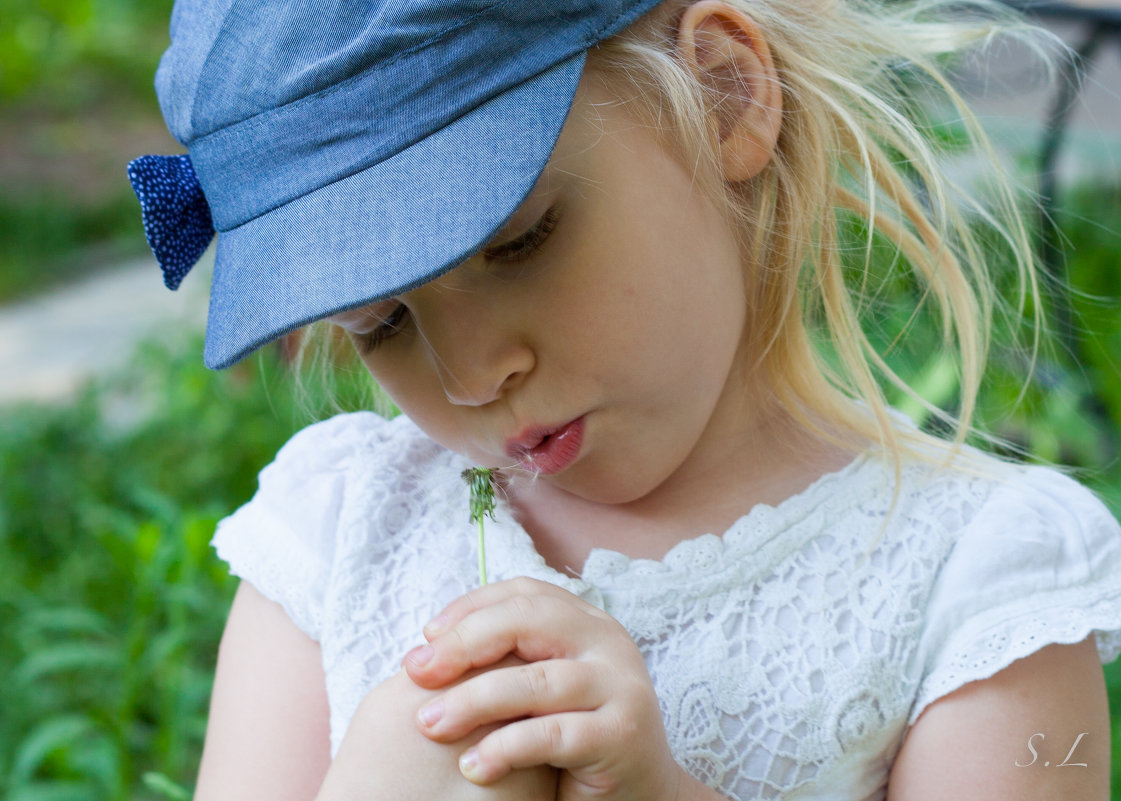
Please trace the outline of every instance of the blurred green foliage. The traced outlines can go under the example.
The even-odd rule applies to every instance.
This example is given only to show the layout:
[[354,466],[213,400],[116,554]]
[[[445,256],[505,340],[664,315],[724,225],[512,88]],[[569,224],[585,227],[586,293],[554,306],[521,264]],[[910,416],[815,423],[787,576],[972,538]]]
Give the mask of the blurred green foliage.
[[[342,373],[344,385],[328,398],[322,389],[300,396],[274,351],[217,375],[200,366],[201,340],[193,339],[176,351],[146,345],[128,372],[86,392],[76,403],[57,408],[15,407],[0,417],[0,684],[6,691],[0,722],[0,796],[10,801],[176,798],[177,787],[191,786],[199,758],[217,644],[234,584],[208,546],[217,520],[253,495],[256,473],[297,428],[336,409],[340,397],[350,409],[369,405],[368,378]],[[140,420],[123,426],[117,419]]]
[[146,247],[138,204],[128,185],[122,168],[118,187],[112,187],[98,203],[76,204],[52,190],[32,191],[14,199],[0,190],[0,303],[12,301],[99,268],[118,259],[136,258],[145,252]]
[[170,0],[0,0],[0,18],[6,21],[0,28],[0,106],[34,97],[37,103],[47,103],[54,108],[73,111],[97,102],[129,100],[152,101],[152,79],[156,62],[168,43],[167,28],[172,4]]
[[[1055,216],[1065,249],[1064,286],[1057,292],[1043,285],[1040,297],[1029,301],[1023,319],[1016,309],[1010,288],[1001,299],[1005,308],[996,315],[990,359],[976,413],[976,427],[1003,440],[1002,444],[975,440],[974,444],[1012,456],[1069,467],[1078,479],[1097,490],[1116,515],[1121,516],[1121,346],[1121,305],[1116,256],[1121,250],[1121,186],[1086,186],[1069,192]],[[882,270],[892,276],[872,297],[865,311],[870,340],[899,374],[935,406],[957,414],[952,402],[959,389],[959,378],[931,308],[914,316],[922,291],[903,270]],[[932,431],[940,428],[936,418],[900,391],[888,389],[889,400]],[[1063,339],[1049,325],[1063,306],[1070,306],[1074,324],[1073,337]],[[1033,354],[1031,315],[1033,302],[1042,304],[1046,323],[1038,352]],[[996,256],[992,269],[999,288],[1010,281],[1013,270],[1000,262],[1000,245],[990,243]],[[884,246],[880,260],[885,263],[894,257],[894,249]]]
[[[89,271],[92,261],[108,262],[143,253],[144,242],[138,207],[125,176],[125,162],[140,153],[134,151],[138,138],[171,151],[175,144],[164,136],[152,81],[161,54],[167,45],[171,0],[0,0],[0,163],[0,303]],[[92,259],[86,251],[92,244],[101,246],[100,258]]]

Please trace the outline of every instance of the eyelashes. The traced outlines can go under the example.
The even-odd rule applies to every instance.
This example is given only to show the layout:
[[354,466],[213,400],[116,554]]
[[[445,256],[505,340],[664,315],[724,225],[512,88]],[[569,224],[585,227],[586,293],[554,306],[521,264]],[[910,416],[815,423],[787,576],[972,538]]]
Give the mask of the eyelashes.
[[527,231],[513,241],[482,250],[484,257],[492,261],[507,262],[514,262],[522,260],[534,254],[544,243],[556,227],[559,217],[559,210],[554,206],[548,209],[542,217]]
[[[560,213],[557,207],[553,206],[527,231],[512,241],[483,249],[482,254],[489,262],[501,264],[515,264],[526,260],[538,252],[555,229],[560,217]],[[388,316],[371,331],[366,333],[352,333],[352,338],[361,355],[370,354],[385,342],[405,329],[408,323],[408,308],[403,304],[398,304]]]
[[373,351],[386,340],[400,332],[402,326],[406,321],[408,310],[404,304],[398,304],[388,316],[371,331],[366,333],[351,333],[352,338],[360,354],[364,355]]

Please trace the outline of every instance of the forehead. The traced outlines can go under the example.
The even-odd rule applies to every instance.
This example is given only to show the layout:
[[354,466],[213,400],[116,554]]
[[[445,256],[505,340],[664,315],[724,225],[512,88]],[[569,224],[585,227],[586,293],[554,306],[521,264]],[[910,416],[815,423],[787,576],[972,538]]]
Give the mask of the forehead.
[[673,157],[671,151],[662,146],[662,131],[635,116],[631,104],[609,86],[606,78],[595,70],[588,68],[580,81],[567,118],[543,173],[530,196],[574,187],[582,189],[595,188],[607,191],[620,182],[639,183],[650,177],[649,171],[625,169],[624,151],[631,153],[640,150],[648,158]]

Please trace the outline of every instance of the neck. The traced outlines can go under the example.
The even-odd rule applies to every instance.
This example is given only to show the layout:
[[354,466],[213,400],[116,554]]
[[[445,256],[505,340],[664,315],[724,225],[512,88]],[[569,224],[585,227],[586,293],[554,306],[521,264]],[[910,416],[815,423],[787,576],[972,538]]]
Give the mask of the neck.
[[544,481],[511,476],[506,490],[520,521],[549,565],[563,572],[579,573],[589,552],[599,546],[634,558],[661,559],[676,543],[708,533],[722,534],[757,504],[776,505],[807,488],[815,480],[846,465],[855,455],[803,430],[784,413],[773,411],[753,417],[758,422],[739,437],[707,442],[703,437],[692,455],[673,476],[648,495],[626,504],[599,504],[568,493]]

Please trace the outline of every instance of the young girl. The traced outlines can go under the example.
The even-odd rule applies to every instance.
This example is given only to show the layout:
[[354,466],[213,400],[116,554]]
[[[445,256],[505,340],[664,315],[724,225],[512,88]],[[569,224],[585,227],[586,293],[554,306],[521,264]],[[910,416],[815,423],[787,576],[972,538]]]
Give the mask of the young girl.
[[[157,83],[166,119],[191,157],[141,159],[131,170],[168,283],[177,284],[217,228],[219,237],[205,358],[220,368],[285,332],[320,318],[343,330],[402,416],[343,415],[301,431],[262,473],[258,495],[218,527],[216,549],[242,579],[221,648],[196,799],[742,799],[1107,799],[1110,725],[1101,666],[1121,650],[1121,556],[1118,525],[1091,494],[1056,471],[1005,464],[962,446],[980,379],[994,294],[971,217],[961,210],[901,92],[905,68],[939,77],[931,59],[992,33],[989,22],[949,17],[934,4],[873,6],[857,0],[421,0],[332,4],[180,0]],[[913,295],[933,299],[961,368],[957,439],[936,440],[887,407],[876,381],[896,379],[861,329],[861,291],[883,281],[913,281]],[[491,584],[477,588],[464,468],[497,467],[498,507],[485,532]],[[1002,231],[1028,285],[1034,274],[1014,212]],[[905,279],[875,273],[882,243],[891,243],[914,274]],[[843,253],[858,220],[869,233],[865,249]]]

